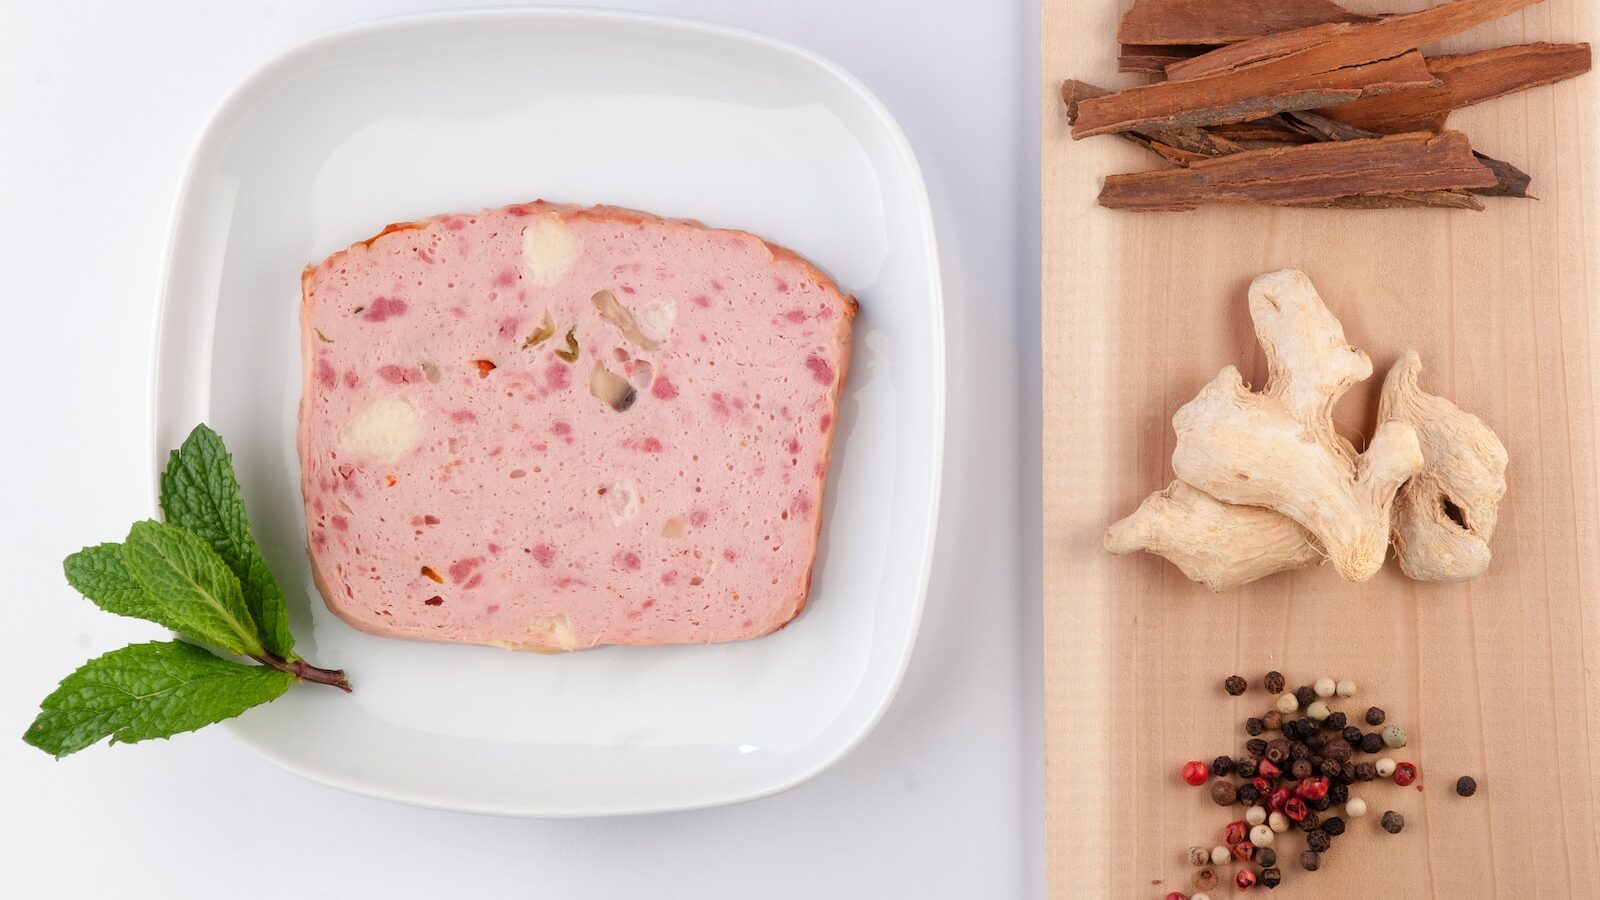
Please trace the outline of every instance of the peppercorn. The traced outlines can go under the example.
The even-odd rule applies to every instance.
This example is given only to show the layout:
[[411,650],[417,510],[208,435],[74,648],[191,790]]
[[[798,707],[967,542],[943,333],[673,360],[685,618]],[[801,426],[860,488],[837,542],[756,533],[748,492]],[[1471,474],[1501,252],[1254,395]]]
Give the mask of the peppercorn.
[[1244,840],[1248,832],[1248,828],[1247,823],[1241,820],[1229,823],[1225,828],[1224,835],[1224,843],[1231,846],[1235,845]]
[[1230,756],[1223,755],[1215,758],[1211,764],[1210,770],[1212,775],[1219,777],[1226,776],[1233,773],[1235,766],[1234,760]]
[[[1263,795],[1270,794],[1273,790],[1273,782],[1276,777],[1276,772],[1272,777],[1268,777],[1263,774],[1258,776],[1252,780],[1251,785],[1259,793]],[[1263,762],[1263,765],[1269,766],[1272,764]]]
[[1270,847],[1258,847],[1255,859],[1256,863],[1264,867],[1273,867],[1276,863],[1276,851]]
[[1380,752],[1385,745],[1385,741],[1381,735],[1377,733],[1366,733],[1361,740],[1361,750],[1366,753],[1373,754]]
[[1346,761],[1343,765],[1343,770],[1341,774],[1341,778],[1348,783],[1352,783],[1358,780],[1358,776],[1357,769],[1359,764],[1351,761]]
[[1235,884],[1238,891],[1247,891],[1255,885],[1256,881],[1256,876],[1251,870],[1245,869],[1238,872],[1235,878]]
[[1346,824],[1342,818],[1335,816],[1331,816],[1324,819],[1321,825],[1321,830],[1331,837],[1336,837],[1341,835],[1345,832]]
[[1284,833],[1289,829],[1290,825],[1289,821],[1283,813],[1277,811],[1269,812],[1267,823],[1270,829],[1276,833]]
[[1405,824],[1404,817],[1396,811],[1391,810],[1385,812],[1381,819],[1381,826],[1388,832],[1392,834],[1399,834],[1403,829]]
[[1306,746],[1315,752],[1320,752],[1326,744],[1328,739],[1326,735],[1320,731],[1316,731],[1309,735],[1304,740]]
[[1312,810],[1319,812],[1324,812],[1330,807],[1331,803],[1326,797],[1306,801],[1308,807]]
[[1258,738],[1252,738],[1244,744],[1246,752],[1252,756],[1259,757],[1264,756],[1266,752],[1268,744],[1266,740]]
[[1261,791],[1252,784],[1244,784],[1239,787],[1237,796],[1240,803],[1249,806],[1254,806],[1259,803],[1261,796]]
[[1226,780],[1218,780],[1211,786],[1211,799],[1219,806],[1230,806],[1237,802],[1237,787],[1233,782]]
[[1271,731],[1279,730],[1281,727],[1283,714],[1274,708],[1266,712],[1262,717],[1263,723],[1265,729]]
[[1289,741],[1283,738],[1278,738],[1269,742],[1265,759],[1275,764],[1281,764],[1288,758],[1290,750]]
[[1459,796],[1464,797],[1470,797],[1474,795],[1477,789],[1477,784],[1474,778],[1470,776],[1461,776],[1456,783],[1456,791]]
[[1341,711],[1332,711],[1326,720],[1324,720],[1324,727],[1335,730],[1341,730],[1345,728],[1347,724],[1347,714]]
[[1212,900],[1209,894],[1205,892],[1198,892],[1190,897],[1190,900]]
[[1362,737],[1362,733],[1358,727],[1352,725],[1348,725],[1342,730],[1341,735],[1346,742],[1353,746],[1360,744]]
[[1302,708],[1309,706],[1318,696],[1313,688],[1308,685],[1302,685],[1295,690],[1295,696],[1298,706]]
[[1300,759],[1294,761],[1290,768],[1291,777],[1297,780],[1307,779],[1312,773],[1313,768],[1310,762],[1304,759]]
[[1302,760],[1307,759],[1312,755],[1309,747],[1302,741],[1293,741],[1289,747],[1291,760]]
[[1257,772],[1257,761],[1254,757],[1244,756],[1235,760],[1235,771],[1241,778],[1254,778]]
[[1254,853],[1254,845],[1248,841],[1243,841],[1232,846],[1231,851],[1233,858],[1241,862],[1248,862],[1252,857]]
[[1176,891],[1166,893],[1164,900],[1189,900],[1186,896],[1180,892]]
[[1181,776],[1186,783],[1192,786],[1199,786],[1205,783],[1209,777],[1209,769],[1204,762],[1196,761],[1191,761],[1184,764],[1181,770]]
[[1236,696],[1242,695],[1246,690],[1248,686],[1246,679],[1238,675],[1230,675],[1225,679],[1224,686],[1226,691],[1229,695]]
[[1300,867],[1306,871],[1317,871],[1320,866],[1321,860],[1321,855],[1316,851],[1308,849],[1300,854],[1299,861]]
[[1189,847],[1188,856],[1190,864],[1197,867],[1206,865],[1210,858],[1210,852],[1205,848],[1198,846]]
[[1265,823],[1267,816],[1267,812],[1264,807],[1257,805],[1252,805],[1247,809],[1245,819],[1246,823],[1251,826],[1261,825]]
[[1396,768],[1396,761],[1389,757],[1382,757],[1376,761],[1375,766],[1376,771],[1379,777],[1388,777],[1392,776]]
[[1196,871],[1193,880],[1196,889],[1202,891],[1210,891],[1218,886],[1219,878],[1215,869],[1210,866],[1203,866]]
[[1299,719],[1292,719],[1282,723],[1282,731],[1285,738],[1291,741],[1297,741],[1303,738],[1302,727]]
[[1356,765],[1356,780],[1366,782],[1374,780],[1377,776],[1376,766],[1370,762],[1362,762]]
[[1253,826],[1250,833],[1250,843],[1258,848],[1270,846],[1273,842],[1275,838],[1275,833],[1271,831],[1270,827],[1264,824]]
[[1265,725],[1261,717],[1251,717],[1246,719],[1246,730],[1249,735],[1253,736],[1260,735],[1265,729]]
[[1330,787],[1327,799],[1334,804],[1342,804],[1348,801],[1349,797],[1349,789],[1348,785],[1342,784],[1335,784]]
[[1304,819],[1299,822],[1298,826],[1301,830],[1306,831],[1316,830],[1320,827],[1321,821],[1319,813],[1311,811],[1308,811]]
[[1361,797],[1351,797],[1344,806],[1346,816],[1353,818],[1359,818],[1364,816],[1368,810],[1366,802]]
[[1386,716],[1385,712],[1381,707],[1373,706],[1366,711],[1365,718],[1366,723],[1370,726],[1378,726],[1384,723]]
[[1325,702],[1321,700],[1314,700],[1307,708],[1307,713],[1308,717],[1315,721],[1320,722],[1326,721],[1332,712]]
[[1336,689],[1336,682],[1332,678],[1324,676],[1316,680],[1313,685],[1313,689],[1317,697],[1325,699],[1334,696]]
[[1318,770],[1321,774],[1332,779],[1343,777],[1343,768],[1342,764],[1334,760],[1326,759],[1321,762]]
[[1211,850],[1211,861],[1213,865],[1225,865],[1232,857],[1230,849],[1226,846],[1218,845]]
[[1337,738],[1327,742],[1322,749],[1321,753],[1324,759],[1342,763],[1349,760],[1353,751],[1350,743],[1343,738]]
[[1267,692],[1273,694],[1278,694],[1283,692],[1285,685],[1285,679],[1281,672],[1275,670],[1267,673],[1264,679],[1264,686]]
[[1382,739],[1385,745],[1392,749],[1403,748],[1407,743],[1407,736],[1406,731],[1393,723],[1385,727],[1382,733]]
[[1286,692],[1279,695],[1275,703],[1275,709],[1282,715],[1291,715],[1299,708],[1299,704],[1295,695]]
[[1306,842],[1308,848],[1318,853],[1322,853],[1327,851],[1331,845],[1331,840],[1325,830],[1320,829],[1306,833]]
[[1296,797],[1292,797],[1283,804],[1283,812],[1291,821],[1298,822],[1304,819],[1308,812],[1307,804],[1303,799]]
[[1354,696],[1357,692],[1357,685],[1353,680],[1347,679],[1342,679],[1336,683],[1336,695],[1342,698],[1349,698]]
[[1326,798],[1331,784],[1327,778],[1319,777],[1305,777],[1296,787],[1296,795],[1307,800],[1314,800]]
[[1392,777],[1396,784],[1403,787],[1408,786],[1414,782],[1418,776],[1418,770],[1416,766],[1408,762],[1401,762],[1396,764],[1395,772]]
[[1281,882],[1281,871],[1275,867],[1269,867],[1263,869],[1260,876],[1260,884],[1269,889],[1275,889]]

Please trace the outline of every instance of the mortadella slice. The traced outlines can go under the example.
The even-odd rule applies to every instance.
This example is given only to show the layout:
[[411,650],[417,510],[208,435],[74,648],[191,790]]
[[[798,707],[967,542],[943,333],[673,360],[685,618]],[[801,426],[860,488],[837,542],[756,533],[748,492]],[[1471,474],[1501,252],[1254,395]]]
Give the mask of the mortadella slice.
[[786,625],[805,606],[822,515],[823,492],[848,364],[855,301],[806,260],[754,236],[612,207],[579,208],[542,202],[394,225],[306,270],[302,279],[303,384],[298,439],[310,558],[317,585],[332,612],[360,630],[392,637],[557,651],[602,645],[719,642],[759,637]]

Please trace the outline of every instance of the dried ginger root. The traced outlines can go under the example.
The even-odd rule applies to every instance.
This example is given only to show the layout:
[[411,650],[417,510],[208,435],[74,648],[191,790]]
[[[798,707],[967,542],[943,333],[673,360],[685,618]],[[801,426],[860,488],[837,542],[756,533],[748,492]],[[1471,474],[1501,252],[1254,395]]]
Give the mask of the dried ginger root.
[[1325,560],[1305,529],[1286,517],[1266,508],[1228,504],[1178,480],[1172,484],[1147,498],[1135,513],[1109,527],[1103,542],[1108,551],[1120,555],[1142,550],[1164,557],[1179,567],[1187,577],[1218,593],[1281,571],[1314,568]]
[[1370,579],[1382,567],[1389,546],[1391,505],[1401,485],[1424,466],[1417,430],[1406,421],[1382,421],[1367,452],[1359,454],[1334,429],[1331,413],[1349,387],[1371,376],[1372,363],[1365,353],[1347,343],[1342,327],[1324,304],[1304,272],[1285,270],[1255,279],[1248,296],[1257,337],[1266,353],[1269,375],[1264,392],[1252,393],[1236,368],[1229,366],[1173,417],[1177,440],[1172,464],[1179,479],[1223,502],[1269,508],[1299,523],[1314,537],[1341,576],[1354,582]]
[[1496,526],[1498,505],[1506,492],[1507,450],[1494,433],[1477,416],[1464,412],[1446,399],[1424,392],[1417,383],[1423,366],[1416,351],[1410,351],[1392,368],[1385,381],[1378,416],[1409,422],[1418,430],[1424,457],[1424,468],[1400,490],[1393,510],[1393,534],[1402,570],[1411,578],[1426,581],[1460,581],[1478,577],[1487,571],[1491,556],[1489,544]]

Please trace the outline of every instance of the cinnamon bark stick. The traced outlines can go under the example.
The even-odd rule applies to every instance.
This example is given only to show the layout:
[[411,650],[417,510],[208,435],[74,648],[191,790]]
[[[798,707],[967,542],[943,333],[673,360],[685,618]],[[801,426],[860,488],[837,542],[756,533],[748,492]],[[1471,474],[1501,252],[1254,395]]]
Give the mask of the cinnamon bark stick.
[[[1298,128],[1314,139],[1326,141],[1344,141],[1376,138],[1382,135],[1312,112],[1302,111],[1284,114],[1278,118],[1291,127]],[[1472,193],[1488,196],[1502,196],[1532,199],[1527,192],[1531,182],[1531,176],[1513,165],[1474,151],[1474,157],[1496,175],[1496,185],[1489,187],[1472,189]]]
[[[1207,158],[1239,152],[1245,148],[1224,137],[1214,135],[1201,128],[1181,126],[1147,128],[1122,132],[1123,137],[1154,151],[1175,162],[1182,164],[1197,158]],[[1083,101],[1111,95],[1112,91],[1074,79],[1063,81],[1061,93],[1069,124],[1075,124]]]
[[1173,80],[1197,79],[1254,71],[1265,83],[1387,59],[1530,6],[1540,0],[1455,0],[1417,12],[1393,16],[1368,23],[1342,23],[1311,26],[1238,42],[1199,57],[1169,66],[1166,74]]
[[1373,21],[1372,17],[1352,13],[1331,0],[1137,0],[1121,19],[1117,39],[1126,44],[1168,45],[1175,44],[1224,44],[1316,24]]
[[1150,45],[1122,44],[1119,51],[1119,72],[1164,75],[1168,65],[1212,51],[1221,45]]
[[1316,109],[1348,102],[1361,97],[1432,86],[1435,82],[1420,53],[1411,52],[1366,64],[1283,77],[1283,73],[1268,71],[1273,63],[1199,80],[1164,82],[1125,89],[1109,96],[1082,99],[1073,138],[1140,129],[1145,127],[1198,126],[1244,122],[1291,110]]
[[1467,137],[1460,132],[1416,133],[1365,140],[1329,142],[1251,151],[1195,162],[1184,168],[1107,177],[1098,202],[1105,207],[1143,211],[1183,211],[1209,203],[1292,205],[1327,204],[1347,198],[1495,186],[1496,175],[1474,157]]
[[1558,82],[1588,72],[1592,65],[1590,45],[1534,43],[1458,55],[1429,58],[1426,65],[1441,83],[1436,87],[1359,100],[1326,110],[1323,115],[1375,132],[1392,134],[1410,131],[1443,130],[1450,111],[1526,89]]

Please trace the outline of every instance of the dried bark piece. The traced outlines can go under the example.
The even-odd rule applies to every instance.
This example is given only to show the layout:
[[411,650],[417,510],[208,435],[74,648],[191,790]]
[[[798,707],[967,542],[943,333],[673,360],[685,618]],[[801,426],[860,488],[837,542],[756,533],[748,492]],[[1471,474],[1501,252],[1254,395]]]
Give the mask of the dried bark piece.
[[1110,526],[1104,537],[1104,548],[1113,554],[1124,555],[1142,550],[1166,558],[1180,568],[1186,576],[1216,592],[1228,590],[1279,572],[1314,568],[1322,564],[1324,556],[1312,542],[1311,534],[1292,520],[1267,508],[1227,504],[1181,481],[1174,481],[1165,489],[1149,496],[1133,514]]
[[1483,211],[1486,206],[1472,194],[1464,191],[1428,191],[1424,192],[1406,192],[1377,195],[1354,195],[1321,202],[1291,204],[1296,207],[1305,208],[1349,209],[1364,210],[1415,208],[1444,208]]
[[1168,67],[1167,74],[1170,79],[1196,79],[1260,69],[1264,83],[1388,59],[1528,7],[1540,0],[1456,0],[1417,12],[1387,17],[1373,22],[1315,25],[1234,43],[1207,54]]
[[1371,22],[1373,18],[1348,11],[1331,0],[1137,0],[1122,17],[1118,31],[1118,41],[1127,44],[1170,45],[1177,44],[1224,44],[1317,24],[1344,22]]
[[1221,136],[1240,144],[1297,144],[1307,142],[1308,137],[1302,130],[1292,127],[1280,114],[1268,118],[1240,123],[1235,123],[1213,126],[1205,130],[1212,134]]
[[[1122,136],[1177,162],[1184,163],[1193,159],[1219,156],[1238,152],[1244,148],[1225,138],[1195,127],[1175,126],[1162,128],[1149,128],[1123,132]],[[1077,122],[1081,101],[1111,95],[1112,91],[1074,79],[1063,81],[1061,93],[1069,125]]]
[[1167,66],[1217,49],[1219,45],[1156,45],[1122,44],[1119,51],[1119,72],[1164,75]]
[[[1340,141],[1376,138],[1382,135],[1313,112],[1300,111],[1283,114],[1280,118],[1291,126],[1303,129],[1307,134],[1320,140]],[[1472,193],[1484,196],[1503,196],[1521,198],[1529,198],[1527,191],[1531,183],[1531,176],[1513,165],[1474,151],[1474,157],[1495,174],[1496,182],[1493,186],[1470,189]]]
[[1530,88],[1555,83],[1588,72],[1592,64],[1590,45],[1533,43],[1464,54],[1428,58],[1427,67],[1442,82],[1436,87],[1364,99],[1328,109],[1325,116],[1374,132],[1391,133],[1444,129],[1450,111]]
[[1495,186],[1495,174],[1475,158],[1465,135],[1455,131],[1438,134],[1417,133],[1365,140],[1318,143],[1267,150],[1253,150],[1196,162],[1185,168],[1107,177],[1099,199],[1102,206],[1142,211],[1187,210],[1208,203],[1258,203],[1285,205],[1324,202],[1358,195],[1385,194]]
[[1289,77],[1258,76],[1253,68],[1201,80],[1164,82],[1134,87],[1103,97],[1082,99],[1073,133],[1074,138],[1139,129],[1148,126],[1169,127],[1175,125],[1200,126],[1251,121],[1285,111],[1322,108],[1348,102],[1362,97],[1432,86],[1435,80],[1420,53],[1413,52],[1368,64],[1293,74]]
[[1418,354],[1411,350],[1389,371],[1379,405],[1379,418],[1406,421],[1417,430],[1425,464],[1399,491],[1393,510],[1393,534],[1401,568],[1410,578],[1426,581],[1463,581],[1485,574],[1492,559],[1489,544],[1496,526],[1498,505],[1506,493],[1507,450],[1494,433],[1478,417],[1462,411],[1450,401],[1422,390],[1418,382],[1422,367]]
[[1256,278],[1249,291],[1250,313],[1268,364],[1268,379],[1263,393],[1252,393],[1235,367],[1229,366],[1173,417],[1177,440],[1172,462],[1177,478],[1226,503],[1267,507],[1296,521],[1314,536],[1342,577],[1355,582],[1368,580],[1382,567],[1389,546],[1391,505],[1400,486],[1423,467],[1423,453],[1414,426],[1394,419],[1381,422],[1367,451],[1359,455],[1334,429],[1331,413],[1348,388],[1372,375],[1372,363],[1365,353],[1347,343],[1343,330],[1302,271],[1285,270]]

